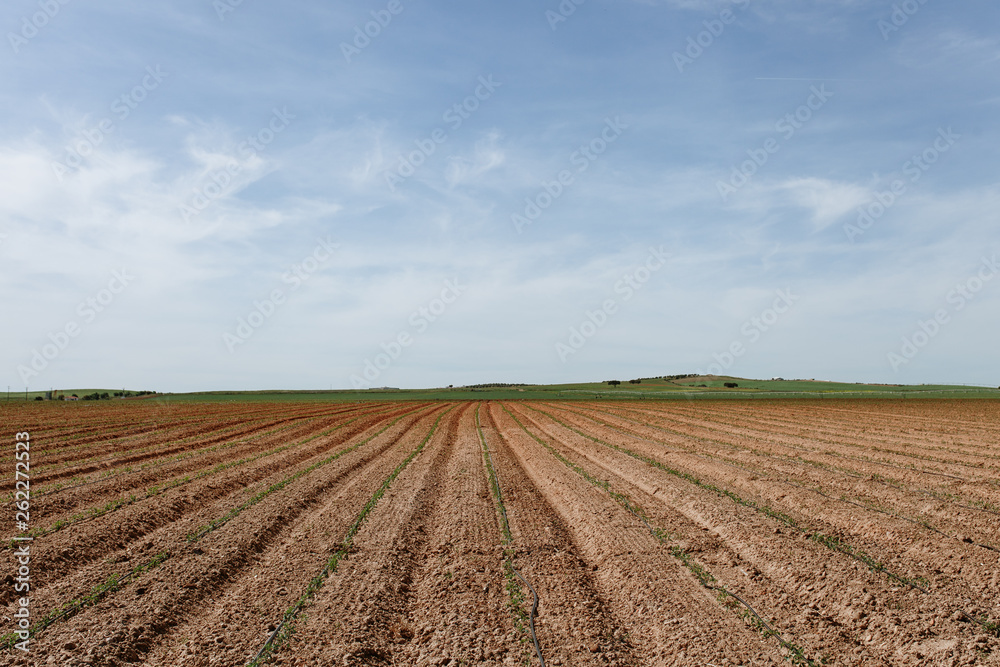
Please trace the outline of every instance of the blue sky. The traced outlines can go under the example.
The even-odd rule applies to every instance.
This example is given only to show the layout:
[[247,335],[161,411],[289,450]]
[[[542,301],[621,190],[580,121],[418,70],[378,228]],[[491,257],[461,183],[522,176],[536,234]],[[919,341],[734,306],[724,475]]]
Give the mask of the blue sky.
[[0,11],[5,43],[0,48],[0,236],[3,372],[12,387],[135,387],[164,391],[582,381],[707,371],[750,377],[779,376],[896,383],[953,382],[1000,385],[995,341],[1000,322],[997,153],[1000,110],[1000,7],[990,2],[836,0],[483,2],[379,1],[362,4],[197,0],[154,3],[11,0]]

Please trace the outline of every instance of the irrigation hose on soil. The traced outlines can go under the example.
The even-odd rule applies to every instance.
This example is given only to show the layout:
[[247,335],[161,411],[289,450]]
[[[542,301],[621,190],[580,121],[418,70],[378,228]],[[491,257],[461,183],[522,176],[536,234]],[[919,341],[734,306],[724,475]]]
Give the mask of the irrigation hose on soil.
[[271,644],[278,633],[285,625],[285,620],[282,620],[275,629],[269,636],[260,650],[248,664],[255,664],[260,659]]
[[[539,602],[539,597],[535,589],[527,580],[514,566],[510,561],[511,570],[529,589],[533,596],[533,603],[529,617],[529,628],[536,655],[540,663],[541,667],[545,667],[545,663],[537,636],[534,622],[537,615],[537,610]],[[482,442],[490,473],[496,485],[498,508],[502,515],[504,524],[509,526],[509,522],[502,498],[502,492],[498,475],[492,461],[490,451],[483,435],[477,405],[476,416],[476,424]]]
[[541,667],[545,667],[545,663],[541,651],[535,629],[534,621],[537,614],[537,609],[539,601],[538,595],[533,587],[512,564],[511,568],[518,577],[531,591],[533,595],[533,603],[529,619],[530,630],[537,657],[541,663]]

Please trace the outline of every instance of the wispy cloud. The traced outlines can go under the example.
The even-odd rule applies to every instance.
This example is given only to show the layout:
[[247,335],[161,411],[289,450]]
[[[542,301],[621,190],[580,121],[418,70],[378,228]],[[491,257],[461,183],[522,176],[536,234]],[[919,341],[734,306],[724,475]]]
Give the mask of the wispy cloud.
[[[732,372],[887,381],[884,353],[991,249],[1000,194],[995,172],[998,40],[983,31],[1000,10],[928,4],[885,42],[878,31],[888,7],[873,1],[754,0],[717,36],[720,11],[741,5],[723,0],[640,1],[583,5],[553,32],[539,6],[522,3],[476,7],[409,6],[349,64],[338,49],[371,10],[304,2],[294,8],[244,3],[221,22],[210,4],[70,4],[22,50],[0,59],[5,122],[0,131],[0,255],[6,267],[0,291],[6,310],[25,324],[0,333],[1,368],[17,383],[16,367],[122,266],[135,272],[135,283],[36,381],[42,385],[184,389],[341,386],[378,343],[398,332],[412,312],[457,276],[469,290],[381,379],[399,387],[484,381],[550,381],[692,371],[734,339],[744,321],[767,308],[775,289],[793,288],[802,301]],[[988,377],[972,326],[996,329],[1000,290],[982,291],[964,324],[957,322],[905,371],[915,380],[977,381]],[[673,259],[570,364],[561,364],[551,345],[639,262],[650,246],[667,247]],[[340,247],[236,353],[230,355],[221,338],[254,301],[265,298],[319,241],[332,238]],[[908,188],[853,244],[842,229],[900,177]],[[716,186],[775,136],[782,141],[725,202]],[[680,76],[671,55],[705,30],[712,45]],[[516,234],[510,220],[529,200],[546,206],[527,234]],[[807,121],[794,116],[822,82],[836,95]],[[953,151],[924,155],[942,127],[963,135]],[[393,189],[385,177],[404,160],[420,164]],[[629,128],[611,143],[601,135],[607,119],[620,118]],[[17,27],[24,5],[0,8],[0,24]],[[142,99],[123,121],[111,108],[123,96]],[[913,181],[902,166],[915,158],[935,161]],[[161,85],[136,89],[157,65],[168,75]],[[60,172],[73,150],[81,152],[79,164]]]

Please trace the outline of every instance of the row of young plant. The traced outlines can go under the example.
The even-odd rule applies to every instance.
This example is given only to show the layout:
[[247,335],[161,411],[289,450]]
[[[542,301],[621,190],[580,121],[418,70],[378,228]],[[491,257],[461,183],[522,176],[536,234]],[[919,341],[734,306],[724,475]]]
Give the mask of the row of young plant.
[[[97,455],[86,458],[60,461],[46,465],[34,467],[38,474],[51,470],[116,459],[126,455],[145,452],[158,447],[171,447],[197,440],[203,440],[239,430],[249,431],[259,424],[267,422],[281,423],[293,420],[300,421],[305,419],[310,421],[320,417],[335,416],[352,411],[350,409],[327,413],[315,409],[292,415],[260,417],[245,420],[230,418],[222,426],[212,419],[202,419],[194,421],[186,420],[173,423],[173,430],[198,428],[206,424],[213,424],[211,428],[177,440],[172,440],[169,436],[164,440],[146,446],[116,452],[109,456],[101,457]],[[54,447],[47,449],[33,450],[33,460],[46,454],[63,455],[90,449],[114,450],[119,441],[130,439],[159,429],[155,427],[138,433],[130,429],[125,429],[125,435],[109,439],[103,435],[92,442],[70,447]],[[38,442],[62,442],[58,437],[50,438],[38,437]],[[81,435],[94,434],[92,430],[86,431]]]
[[[845,442],[841,440],[833,441],[813,437],[812,433],[818,433],[829,436],[845,437],[845,421],[841,419],[831,421],[824,425],[817,420],[815,407],[811,406],[803,411],[810,416],[807,429],[802,418],[803,414],[794,411],[794,407],[784,407],[784,414],[792,413],[788,418],[770,413],[766,415],[756,414],[724,412],[708,408],[703,412],[713,416],[713,422],[732,426],[745,427],[744,418],[762,426],[764,431],[779,429],[796,429],[800,432],[805,431],[806,435],[790,433],[796,437],[819,440],[827,442]],[[1000,456],[982,452],[983,446],[974,442],[951,442],[952,447],[942,444],[930,444],[926,437],[900,433],[900,428],[888,429],[870,424],[863,428],[864,444],[849,442],[843,443],[853,447],[869,448],[870,442],[908,446],[963,455],[984,456],[997,460]],[[980,436],[980,440],[990,441],[997,434],[987,431]],[[851,411],[852,419],[857,417],[857,412]],[[685,409],[684,414],[695,416]],[[883,436],[879,431],[887,431]]]
[[597,478],[581,466],[568,459],[554,447],[529,429],[519,418],[504,405],[503,409],[525,433],[542,446],[561,463],[594,486],[604,491],[615,501],[640,520],[660,544],[692,574],[696,577],[702,586],[713,591],[718,602],[741,617],[765,637],[774,637],[788,653],[788,658],[793,664],[813,667],[825,663],[825,657],[815,661],[807,657],[804,648],[787,640],[751,606],[724,586],[688,552],[678,545],[670,534],[651,523],[643,507],[628,495],[613,489],[608,481]]
[[[249,443],[277,433],[295,428],[325,416],[341,416],[354,410],[346,410],[328,415],[306,416],[295,422],[259,433],[244,439],[227,441],[207,447],[182,451],[139,464],[128,463],[101,471],[95,476],[80,475],[44,486],[31,495],[36,497],[101,482],[127,474],[146,471],[181,461],[231,448],[237,445]],[[171,447],[210,436],[215,437],[222,433],[241,429],[248,430],[245,426],[228,427],[188,437],[168,444]],[[260,419],[247,423],[254,424],[270,420]],[[6,499],[13,499],[13,494],[9,494]],[[114,455],[111,459],[120,458],[120,455]],[[368,412],[367,414],[378,414],[378,412]]]
[[130,463],[117,467],[107,469],[95,475],[89,477],[85,475],[77,476],[42,488],[40,492],[32,495],[43,496],[60,491],[66,491],[107,481],[131,474],[146,472],[169,465],[233,448],[239,445],[249,444],[272,435],[295,428],[299,424],[291,424],[259,433],[249,438],[225,441],[208,447],[182,451],[168,456],[145,461],[137,464]]
[[[972,468],[978,470],[999,470],[994,466],[989,466],[984,464],[976,465],[909,451],[904,451],[868,444],[859,444],[839,439],[825,438],[817,436],[794,436],[793,437],[830,445],[843,447],[853,450],[862,450],[894,455],[907,459],[913,459],[947,465]],[[860,454],[848,454],[829,451],[823,451],[781,443],[785,447],[816,453],[822,453],[834,456],[876,463],[894,465],[891,460],[871,457]],[[774,434],[764,430],[752,428],[742,424],[736,424],[720,422],[728,426],[737,427],[757,432],[761,438],[766,439]],[[702,425],[692,425],[705,430],[726,434],[731,434],[731,430]],[[677,421],[676,416],[662,413],[651,409],[649,413]],[[971,456],[978,456],[1000,460],[1000,456],[983,454],[970,454],[962,452],[955,452]],[[908,469],[923,471],[921,468],[901,466]]]
[[[90,425],[71,437],[55,434],[42,434],[38,436],[38,443],[51,443],[48,448],[35,451],[38,455],[62,455],[89,449],[114,447],[121,441],[131,439],[162,430],[162,424],[158,423],[150,425],[146,420],[127,424],[112,420],[105,425]],[[207,424],[213,425],[209,433],[226,430],[232,430],[269,420],[266,418],[257,418],[246,420],[232,418],[220,426],[218,421],[207,418],[165,421],[168,425],[168,431],[188,430],[202,427]],[[80,444],[67,446],[71,441],[89,437],[93,439]],[[203,436],[205,434],[198,434],[180,441],[185,441]]]
[[[109,454],[103,452],[82,458],[61,461],[45,465],[35,466],[34,471],[36,475],[41,476],[53,472],[81,466],[105,463],[122,459],[132,456],[154,453],[158,450],[164,450],[168,452],[192,441],[219,437],[234,431],[245,430],[252,430],[253,425],[267,420],[256,420],[250,424],[223,427],[175,441],[159,442]],[[99,443],[102,449],[110,448],[112,443]],[[92,448],[88,444],[87,449]]]
[[[69,443],[90,437],[94,439],[78,446],[90,446],[101,443],[108,437],[117,439],[134,434],[138,428],[145,432],[157,430],[165,423],[175,428],[205,423],[208,419],[188,420],[151,419],[139,417],[131,420],[116,419],[117,412],[108,417],[110,411],[99,412],[99,418],[87,419],[75,412],[68,418],[61,421],[54,420],[56,414],[47,414],[45,422],[28,423],[24,425],[40,442]],[[58,451],[58,448],[46,451]],[[119,437],[119,433],[126,434]]]
[[[36,528],[24,534],[34,538],[46,536],[73,525],[101,517],[144,500],[160,495],[168,491],[195,481],[298,447],[345,427],[361,418],[356,417],[347,421],[298,441],[287,444],[233,461],[220,463],[209,469],[181,476],[165,482],[148,487],[144,492],[130,494],[107,502],[56,521],[49,526]],[[198,450],[198,454],[206,454],[210,452],[233,447],[237,444],[250,442],[294,427],[296,425],[289,425],[257,435],[251,439],[220,444],[207,450]],[[13,549],[20,543],[11,539],[6,548]],[[167,463],[161,463],[150,466],[157,467]]]
[[[120,589],[143,574],[156,568],[172,556],[171,552],[167,551],[158,554],[146,563],[142,564],[123,574],[113,574],[102,583],[92,588],[90,592],[79,598],[75,598],[48,612],[29,629],[30,635],[33,639],[44,630],[59,621],[64,620],[74,615],[83,608],[90,605],[96,604],[107,595]],[[0,637],[0,648],[9,649],[20,639],[16,633],[8,633]]]
[[[773,477],[772,471],[714,453],[700,451],[696,449],[641,436],[630,430],[617,427],[607,421],[596,418],[588,414],[563,407],[564,411],[584,418],[608,429],[636,439],[644,440],[676,451],[719,462],[729,466],[743,470],[762,479],[792,486],[812,492],[829,499],[860,507],[867,510],[884,514],[918,525],[933,532],[946,536],[948,534],[933,526],[926,518],[913,518],[887,507],[880,507],[861,498],[853,499],[845,494],[835,496],[826,492],[821,484],[806,485],[793,481],[787,477],[781,478]],[[825,470],[836,471],[836,467],[795,457],[783,457],[760,451],[752,447],[748,450],[757,456],[781,460],[815,464]],[[614,415],[620,420],[653,428],[657,427],[639,422],[619,415]],[[726,446],[731,449],[738,450],[736,446],[720,441],[708,441]],[[852,477],[863,478],[860,475],[845,473]]]
[[224,525],[247,509],[255,505],[273,493],[282,489],[304,476],[360,448],[394,426],[402,419],[421,409],[417,407],[398,416],[376,432],[351,446],[339,450],[335,453],[300,470],[269,486],[265,489],[255,494],[251,498],[230,510],[222,516],[194,530],[187,538],[188,542],[193,542]]
[[390,474],[366,502],[347,531],[338,549],[330,556],[322,570],[311,579],[304,592],[286,611],[278,624],[254,658],[248,663],[246,667],[257,667],[273,659],[283,646],[287,644],[296,631],[295,622],[305,606],[323,586],[329,575],[335,572],[340,562],[346,559],[352,547],[355,537],[365,520],[398,476],[423,449],[433,436],[444,416],[453,409],[453,405],[440,414],[435,420],[426,436]]
[[[109,594],[118,590],[141,575],[158,567],[175,555],[175,551],[166,551],[158,554],[145,563],[136,567],[124,574],[113,574],[104,582],[96,586],[87,594],[81,597],[72,599],[48,612],[29,629],[31,636],[35,637],[56,622],[70,618],[84,608],[96,604]],[[424,406],[420,406],[397,417],[374,434],[304,469],[289,475],[282,481],[272,485],[249,500],[230,510],[222,516],[190,534],[186,537],[186,543],[189,548],[210,533],[216,530],[238,516],[243,512],[294,481],[360,447],[382,434],[405,417],[419,410]],[[18,639],[16,633],[9,633],[0,637],[0,648],[11,648]]]
[[184,404],[188,411],[188,416],[183,420],[174,420],[159,405],[160,397],[137,401],[115,402],[94,410],[71,410],[63,408],[49,408],[35,413],[36,422],[26,426],[34,426],[33,433],[37,431],[41,435],[53,435],[65,440],[91,433],[101,426],[129,428],[139,425],[153,424],[157,426],[173,421],[190,423],[208,420],[217,421],[218,415],[244,415],[259,412],[259,407],[247,403],[237,406],[227,403]]
[[[786,478],[777,481],[814,492],[824,497],[860,507],[869,511],[885,514],[912,523],[932,532],[954,539],[958,537],[949,534],[936,527],[925,517],[910,517],[891,508],[878,506],[862,498],[852,498],[844,494],[834,496],[824,491],[822,485],[806,486]],[[751,447],[749,451],[758,456],[785,461],[797,462],[860,479],[870,478],[839,467],[798,456],[790,457],[767,452]],[[771,477],[769,472],[726,457],[652,439],[652,442],[698,456],[720,461],[732,466],[744,469],[764,478]],[[654,425],[629,419],[613,412],[600,411],[614,416],[618,419],[658,430],[712,444],[721,445],[733,450],[740,450],[740,448],[724,441],[708,439],[682,433]],[[621,429],[587,414],[564,408],[568,412],[583,417],[610,429],[635,438],[645,439],[633,433]],[[960,507],[982,511],[991,511],[990,507],[978,507],[957,502],[953,499],[939,498],[944,501]],[[881,481],[899,490],[908,491],[901,482],[880,477],[877,481]],[[975,542],[974,545],[993,551],[998,551],[997,547]],[[939,495],[925,492],[929,495]]]
[[885,565],[863,550],[848,543],[835,536],[828,535],[802,525],[794,518],[761,502],[744,498],[730,490],[705,481],[690,473],[675,469],[657,460],[638,453],[623,446],[611,443],[579,430],[569,425],[550,414],[541,412],[564,427],[598,444],[613,449],[705,490],[727,498],[734,502],[780,522],[817,543],[844,554],[863,563],[873,570],[881,573],[899,583],[926,593],[928,582],[922,578],[910,578],[891,571]]
[[[521,633],[522,640],[526,641],[529,637],[533,643],[541,667],[546,666],[534,624],[539,599],[536,591],[516,568],[514,562],[513,538],[510,529],[509,521],[497,472],[493,464],[489,448],[482,430],[479,413],[481,404],[477,404],[475,415],[477,431],[482,448],[489,484],[498,512],[502,536],[503,564],[506,590],[508,594],[508,606],[513,616],[515,628]],[[519,579],[532,591],[533,602],[530,614],[524,611],[525,596],[524,591],[518,583]]]
[[[556,417],[539,409],[530,408],[547,416],[555,422],[585,438],[629,456],[699,487],[717,494],[783,523],[818,544],[863,563],[873,571],[881,573],[891,580],[926,594],[930,593],[929,587],[930,583],[925,577],[907,577],[891,571],[885,565],[863,550],[836,536],[830,535],[802,526],[798,521],[786,514],[775,510],[765,504],[743,498],[731,491],[704,481],[689,473],[676,470],[657,460],[635,452],[625,447],[608,442],[579,430],[560,420]],[[1000,623],[968,613],[964,608],[957,610],[968,620],[976,623],[990,634],[1000,636]]]
[[[854,478],[865,479],[901,490],[914,492],[929,496],[950,504],[967,509],[989,512],[1000,515],[1000,506],[979,500],[966,498],[959,494],[931,489],[925,489],[908,486],[898,479],[880,474],[859,475],[855,470],[803,457],[801,455],[791,456],[763,451],[755,448],[750,449],[755,455],[765,457],[802,463],[824,470],[836,472]],[[640,421],[631,420],[617,413],[591,408],[598,412],[611,415],[619,419],[684,437],[708,443],[722,445],[734,450],[740,448],[724,441],[702,438]],[[926,474],[943,476],[947,478],[965,481],[964,478],[908,467],[878,462],[873,462],[877,465],[912,472],[922,472]],[[830,452],[823,453],[836,456]]]
[[[815,487],[803,485],[788,479],[777,480],[777,481],[815,493],[825,498],[858,507],[866,511],[886,515],[916,525],[925,530],[953,540],[961,540],[960,536],[950,534],[936,527],[927,519],[923,517],[914,518],[885,505],[875,503],[863,498],[853,499],[845,494],[837,496],[825,492],[820,484]],[[1000,552],[1000,548],[965,538],[969,544],[991,551]],[[762,475],[762,479],[766,479],[766,475]]]

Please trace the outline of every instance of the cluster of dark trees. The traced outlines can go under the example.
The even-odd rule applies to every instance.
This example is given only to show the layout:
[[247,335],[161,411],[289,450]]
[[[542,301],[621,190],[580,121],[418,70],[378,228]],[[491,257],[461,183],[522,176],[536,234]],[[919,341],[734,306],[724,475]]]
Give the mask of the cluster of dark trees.
[[[112,394],[105,392],[95,392],[81,396],[81,400],[89,401],[96,400],[110,400],[112,396],[116,398],[135,397],[139,397],[149,395],[153,395],[157,392],[151,391],[141,391],[137,392],[127,391],[119,391]],[[77,394],[73,394],[74,398]]]
[[[616,380],[607,381],[608,385],[615,387],[619,386],[623,382]],[[640,379],[633,379],[628,381],[631,384],[641,384],[642,380]]]

